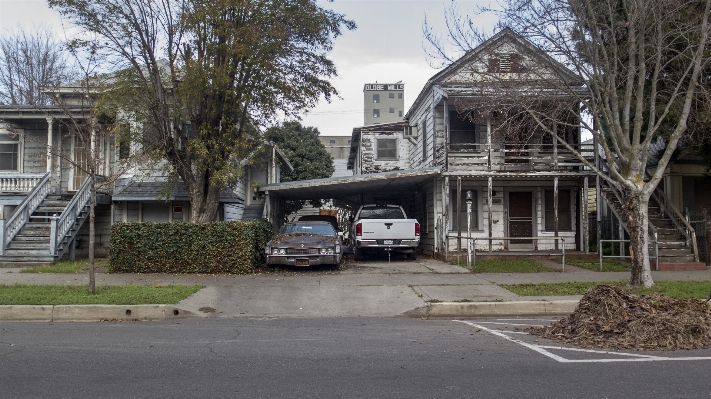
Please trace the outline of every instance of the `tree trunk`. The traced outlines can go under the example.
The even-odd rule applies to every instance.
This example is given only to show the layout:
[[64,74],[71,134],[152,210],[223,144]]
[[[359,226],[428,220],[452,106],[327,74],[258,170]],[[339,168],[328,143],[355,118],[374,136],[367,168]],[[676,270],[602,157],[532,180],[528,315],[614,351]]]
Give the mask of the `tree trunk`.
[[95,267],[94,256],[95,234],[95,203],[96,193],[95,176],[92,172],[90,176],[90,199],[89,203],[90,207],[89,216],[89,230],[90,228],[89,237],[89,283],[88,290],[89,294],[95,294]]
[[205,193],[201,190],[194,188],[188,190],[191,205],[190,214],[190,223],[197,224],[212,222],[218,220],[218,211],[220,191],[216,187],[212,186],[208,188],[207,193]]
[[641,286],[650,287],[654,284],[652,278],[649,257],[649,234],[648,209],[649,197],[638,191],[630,192],[623,193],[623,207],[626,215],[630,238],[631,274],[629,284],[633,286]]

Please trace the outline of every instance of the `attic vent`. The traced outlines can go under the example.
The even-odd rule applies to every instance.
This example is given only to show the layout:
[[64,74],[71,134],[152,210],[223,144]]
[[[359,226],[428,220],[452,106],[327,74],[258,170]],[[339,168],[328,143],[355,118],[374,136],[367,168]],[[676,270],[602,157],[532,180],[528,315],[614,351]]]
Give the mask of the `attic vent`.
[[488,64],[488,72],[497,73],[520,72],[524,72],[523,62],[523,58],[521,55],[514,53],[506,53],[502,54],[493,54],[489,57]]
[[500,72],[509,72],[511,68],[511,54],[502,54],[500,57],[500,61],[499,65],[500,69]]

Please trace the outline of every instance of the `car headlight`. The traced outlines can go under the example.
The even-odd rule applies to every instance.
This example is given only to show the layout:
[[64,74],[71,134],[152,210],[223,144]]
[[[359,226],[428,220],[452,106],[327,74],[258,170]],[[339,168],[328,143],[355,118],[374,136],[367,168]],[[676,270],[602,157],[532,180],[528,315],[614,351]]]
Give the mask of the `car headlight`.
[[281,248],[275,248],[272,250],[272,254],[275,255],[285,255],[285,249]]
[[334,253],[334,252],[333,248],[324,248],[320,249],[320,254],[325,255],[329,255]]

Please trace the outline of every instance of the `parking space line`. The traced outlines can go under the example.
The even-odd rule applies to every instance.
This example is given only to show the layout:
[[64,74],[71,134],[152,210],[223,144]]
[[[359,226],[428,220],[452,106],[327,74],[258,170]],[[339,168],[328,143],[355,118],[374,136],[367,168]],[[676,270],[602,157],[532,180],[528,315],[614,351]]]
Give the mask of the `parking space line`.
[[[666,361],[676,361],[711,360],[711,357],[669,357],[618,352],[601,351],[589,349],[560,347],[561,346],[552,346],[531,344],[515,338],[505,335],[509,332],[491,329],[478,324],[463,320],[453,320],[485,331],[489,333],[525,347],[561,363],[599,363],[622,362]],[[605,355],[628,356],[627,358],[579,359],[568,359],[548,351],[548,349],[553,350],[558,350]]]

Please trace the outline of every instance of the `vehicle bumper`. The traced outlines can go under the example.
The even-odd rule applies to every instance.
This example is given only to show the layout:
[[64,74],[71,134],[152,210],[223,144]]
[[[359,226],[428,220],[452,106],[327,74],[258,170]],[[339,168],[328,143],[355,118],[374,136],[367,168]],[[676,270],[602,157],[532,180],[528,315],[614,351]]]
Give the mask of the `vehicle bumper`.
[[356,246],[359,248],[369,248],[376,249],[376,248],[387,249],[388,248],[396,250],[413,250],[419,246],[420,240],[397,240],[392,244],[385,244],[383,240],[356,240]]
[[336,264],[340,263],[341,257],[340,253],[335,255],[309,255],[305,256],[299,255],[267,255],[267,264],[272,265],[303,266],[312,266],[328,264]]

